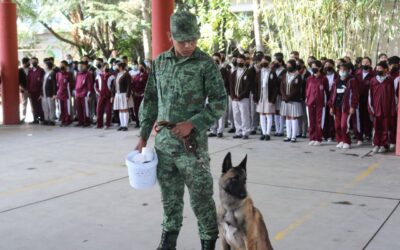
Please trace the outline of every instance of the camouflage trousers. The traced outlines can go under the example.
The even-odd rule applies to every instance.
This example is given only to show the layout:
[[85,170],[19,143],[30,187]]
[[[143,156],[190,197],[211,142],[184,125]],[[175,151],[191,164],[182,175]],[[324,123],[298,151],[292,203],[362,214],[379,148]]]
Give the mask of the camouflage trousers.
[[157,150],[158,159],[159,161],[157,169],[157,177],[161,190],[164,213],[163,224],[163,229],[168,232],[171,231],[179,231],[182,225],[183,217],[184,199],[183,201],[185,185],[189,188],[191,206],[198,221],[199,234],[202,240],[213,240],[218,238],[218,228],[217,224],[215,203],[212,197],[213,193],[213,183],[212,176],[210,172],[209,155],[205,152],[199,153],[200,161],[192,154],[184,152],[170,154]]

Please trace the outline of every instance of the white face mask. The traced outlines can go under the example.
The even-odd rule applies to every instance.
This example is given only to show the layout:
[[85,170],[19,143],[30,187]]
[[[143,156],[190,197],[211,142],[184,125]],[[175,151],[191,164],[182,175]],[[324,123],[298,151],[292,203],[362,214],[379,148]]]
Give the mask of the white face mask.
[[138,66],[137,65],[133,65],[132,68],[134,71],[138,71]]
[[113,68],[114,71],[117,71],[118,70],[118,66],[116,65],[114,65]]
[[347,77],[348,73],[349,72],[343,71],[339,71],[339,75],[342,79],[343,78]]

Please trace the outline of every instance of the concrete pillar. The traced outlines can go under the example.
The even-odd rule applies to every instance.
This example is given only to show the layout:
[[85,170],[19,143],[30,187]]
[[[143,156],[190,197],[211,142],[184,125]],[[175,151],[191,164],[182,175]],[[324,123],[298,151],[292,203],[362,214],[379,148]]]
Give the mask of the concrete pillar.
[[172,43],[169,39],[168,34],[170,31],[170,16],[172,15],[174,8],[174,0],[152,0],[152,54],[153,60],[161,53],[172,47]]
[[1,33],[0,40],[0,63],[1,71],[2,93],[3,123],[6,125],[18,124],[20,122],[19,113],[19,91],[18,68],[18,53],[17,30],[17,23],[16,4],[9,0],[2,0],[0,3],[0,29]]

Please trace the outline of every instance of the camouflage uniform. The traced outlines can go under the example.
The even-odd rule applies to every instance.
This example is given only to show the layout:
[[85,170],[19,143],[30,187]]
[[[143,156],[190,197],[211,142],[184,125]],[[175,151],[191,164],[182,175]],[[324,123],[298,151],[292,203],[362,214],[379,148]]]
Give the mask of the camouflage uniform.
[[[155,145],[159,160],[157,176],[161,189],[164,212],[163,227],[165,231],[179,231],[182,225],[184,187],[185,183],[189,190],[191,205],[198,220],[200,236],[201,240],[215,240],[218,236],[215,204],[212,197],[213,191],[213,182],[210,170],[210,160],[208,152],[207,129],[225,113],[227,97],[221,75],[212,58],[197,48],[190,57],[177,58],[173,48],[159,56],[153,62],[140,112],[141,131],[140,136],[147,141],[155,122],[166,121],[175,124],[180,122],[189,121],[194,125],[192,134],[196,141],[198,146],[195,154],[186,151],[181,139],[175,137],[169,129],[161,129],[157,135]],[[187,19],[192,17],[186,12],[175,14],[171,17],[171,31],[174,39],[178,41],[186,41],[199,39],[198,27],[194,27]],[[207,97],[209,104],[204,104]]]

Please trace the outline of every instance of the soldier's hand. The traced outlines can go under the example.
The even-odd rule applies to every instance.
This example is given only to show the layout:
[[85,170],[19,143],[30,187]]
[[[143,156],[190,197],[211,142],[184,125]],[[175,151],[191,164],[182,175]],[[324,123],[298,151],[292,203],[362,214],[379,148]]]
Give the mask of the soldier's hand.
[[188,136],[191,132],[193,128],[193,124],[190,122],[179,122],[181,123],[177,123],[176,125],[171,131],[175,136],[183,138],[184,137]]
[[135,150],[139,151],[140,153],[142,152],[142,148],[146,146],[147,142],[148,141],[144,140],[141,136],[135,148]]

